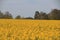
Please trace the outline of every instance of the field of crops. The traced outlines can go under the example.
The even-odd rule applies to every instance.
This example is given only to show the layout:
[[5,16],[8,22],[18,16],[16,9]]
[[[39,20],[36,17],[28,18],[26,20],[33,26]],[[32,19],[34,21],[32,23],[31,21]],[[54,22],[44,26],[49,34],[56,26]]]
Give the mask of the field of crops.
[[12,19],[14,20],[10,19],[0,19],[0,40],[60,40],[60,21],[58,20],[18,20]]

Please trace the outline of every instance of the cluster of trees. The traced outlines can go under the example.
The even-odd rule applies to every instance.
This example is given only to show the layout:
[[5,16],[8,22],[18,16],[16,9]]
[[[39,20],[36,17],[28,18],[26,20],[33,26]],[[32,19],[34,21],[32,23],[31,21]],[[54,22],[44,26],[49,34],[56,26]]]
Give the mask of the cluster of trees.
[[18,15],[14,18],[13,18],[12,14],[7,11],[4,13],[3,14],[0,10],[0,19],[34,19],[32,17],[28,17],[24,18],[26,17],[20,17],[22,16]]
[[[56,9],[54,9],[49,13],[42,12],[36,11],[34,17],[35,18],[29,17],[24,18],[19,15],[16,16],[15,19],[33,19],[46,20],[60,20],[60,10]],[[8,11],[4,13],[3,14],[0,10],[0,19],[13,19],[12,13],[11,15]]]
[[46,13],[42,12],[39,13],[39,11],[36,11],[35,14],[34,19],[42,19],[47,20],[45,19],[50,20],[60,20],[60,10],[56,9],[53,9],[50,13]]
[[4,15],[0,10],[0,19],[12,19],[13,18],[11,14],[7,11],[7,13],[6,11]]

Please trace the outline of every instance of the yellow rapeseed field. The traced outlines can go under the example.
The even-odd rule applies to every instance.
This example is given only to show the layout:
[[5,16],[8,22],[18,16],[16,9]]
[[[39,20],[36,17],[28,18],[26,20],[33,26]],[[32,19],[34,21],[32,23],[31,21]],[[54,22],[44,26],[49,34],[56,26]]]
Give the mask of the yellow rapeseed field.
[[24,20],[20,19],[22,20],[10,19],[0,19],[0,40],[60,40],[60,20]]

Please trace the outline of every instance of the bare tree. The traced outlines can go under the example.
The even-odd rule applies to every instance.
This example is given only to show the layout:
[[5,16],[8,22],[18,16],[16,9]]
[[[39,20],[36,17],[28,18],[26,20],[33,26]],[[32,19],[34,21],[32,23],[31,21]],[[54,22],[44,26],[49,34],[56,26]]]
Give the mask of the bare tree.
[[5,11],[4,18],[5,19],[12,19],[13,18],[11,14],[7,11],[6,13]]

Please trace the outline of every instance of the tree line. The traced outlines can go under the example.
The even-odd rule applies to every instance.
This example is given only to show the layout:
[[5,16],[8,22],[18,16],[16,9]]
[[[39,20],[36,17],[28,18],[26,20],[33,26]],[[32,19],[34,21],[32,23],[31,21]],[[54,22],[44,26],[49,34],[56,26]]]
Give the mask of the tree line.
[[32,17],[24,17],[24,18],[19,15],[18,15],[14,18],[13,18],[12,13],[11,15],[8,11],[6,12],[5,13],[5,14],[0,11],[0,19],[34,19],[43,20],[60,20],[60,10],[56,9],[52,9],[51,12],[47,13],[43,12],[35,11],[34,18]]

